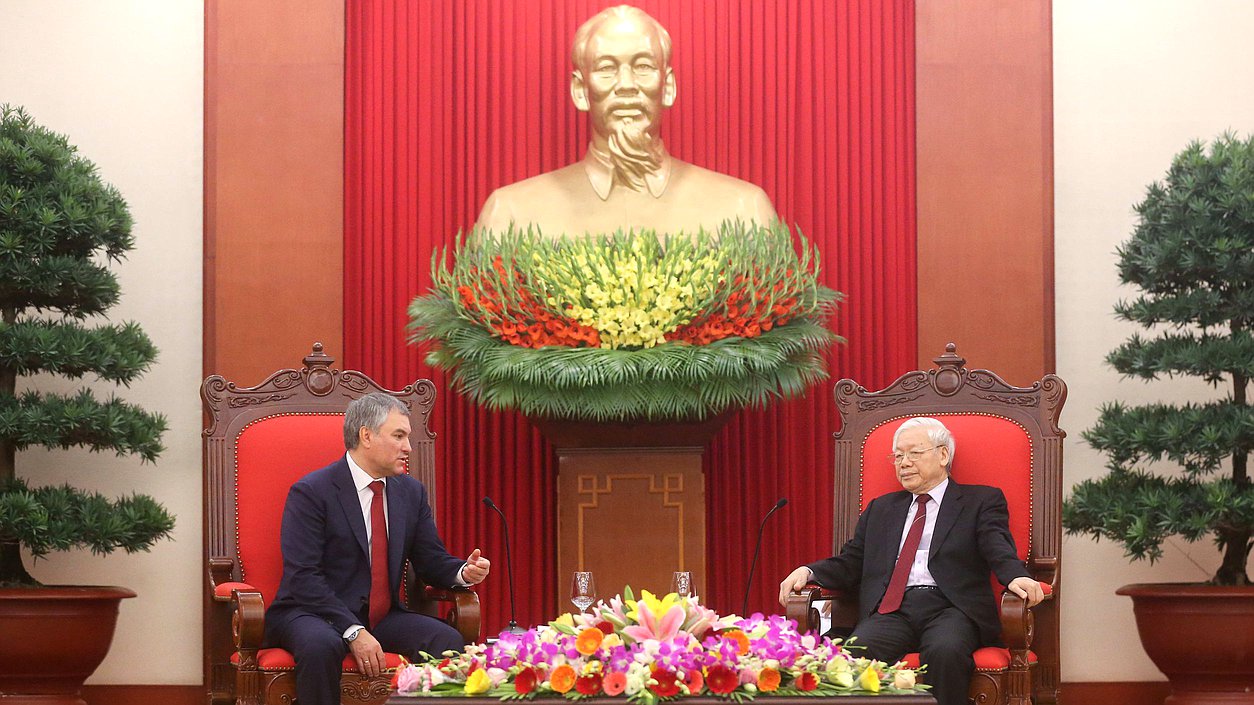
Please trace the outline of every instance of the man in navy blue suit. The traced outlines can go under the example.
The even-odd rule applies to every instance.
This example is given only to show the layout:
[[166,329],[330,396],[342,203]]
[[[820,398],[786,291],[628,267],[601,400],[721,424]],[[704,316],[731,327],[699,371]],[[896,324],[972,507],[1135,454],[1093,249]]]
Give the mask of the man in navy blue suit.
[[449,554],[437,532],[424,485],[406,473],[411,425],[406,405],[388,394],[373,393],[353,401],[346,410],[344,428],[346,455],[334,463],[301,478],[292,486],[284,510],[281,532],[284,571],[279,590],[266,615],[265,643],[289,650],[296,660],[297,699],[300,705],[339,705],[341,663],[350,650],[362,673],[373,677],[383,671],[385,650],[414,660],[464,648],[460,634],[443,621],[405,610],[397,598],[405,558],[429,584],[444,587],[476,585],[487,577],[491,563],[476,548],[465,561]]
[[1000,625],[988,576],[993,572],[1002,584],[1033,606],[1043,600],[1043,592],[1017,555],[1008,524],[1007,501],[999,488],[958,484],[948,475],[956,446],[949,430],[937,419],[921,417],[905,421],[894,434],[892,459],[902,490],[874,499],[860,517],[854,535],[836,556],[797,568],[780,583],[780,602],[812,580],[830,589],[858,590],[860,619],[852,634],[868,657],[891,663],[916,650],[928,668],[926,677],[940,705],[966,705],[968,684],[974,665],[972,654],[979,646],[1000,644]]

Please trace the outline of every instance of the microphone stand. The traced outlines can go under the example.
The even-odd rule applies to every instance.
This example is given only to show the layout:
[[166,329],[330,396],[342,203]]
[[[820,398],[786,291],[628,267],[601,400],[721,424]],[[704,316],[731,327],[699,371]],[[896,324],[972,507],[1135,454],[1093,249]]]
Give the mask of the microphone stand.
[[510,547],[508,524],[502,510],[494,503],[490,497],[485,496],[482,500],[483,504],[497,513],[502,520],[505,538],[506,558],[506,566],[508,578],[511,613],[508,625],[502,633],[519,634],[525,634],[527,630],[520,627],[515,619],[516,611],[514,581],[512,566],[512,557]]
[[760,524],[759,531],[747,582],[742,606],[741,617],[747,617],[748,603],[754,573],[759,555],[765,524],[772,514],[786,505],[788,502],[788,498],[780,498],[766,514]]

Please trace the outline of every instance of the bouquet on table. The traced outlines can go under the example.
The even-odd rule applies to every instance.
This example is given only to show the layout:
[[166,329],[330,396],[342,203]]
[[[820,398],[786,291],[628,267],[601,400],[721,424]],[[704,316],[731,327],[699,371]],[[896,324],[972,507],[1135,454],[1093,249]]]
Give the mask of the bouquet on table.
[[914,670],[857,656],[855,645],[844,646],[827,638],[798,633],[795,623],[780,616],[723,617],[700,605],[695,597],[656,596],[645,590],[637,600],[628,586],[622,596],[598,603],[589,613],[568,615],[519,635],[503,633],[493,645],[470,645],[464,653],[422,664],[404,665],[394,675],[396,693],[411,696],[484,696],[505,700],[555,696],[573,700],[598,696],[621,697],[642,705],[652,705],[660,700],[699,695],[742,701],[761,695],[837,695],[922,692],[928,687],[916,683]]

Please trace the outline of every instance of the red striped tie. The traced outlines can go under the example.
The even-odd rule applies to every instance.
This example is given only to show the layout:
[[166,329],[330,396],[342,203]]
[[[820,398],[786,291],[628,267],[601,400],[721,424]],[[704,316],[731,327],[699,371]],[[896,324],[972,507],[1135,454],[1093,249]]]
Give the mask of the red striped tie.
[[925,505],[930,499],[930,495],[922,494],[917,497],[917,511],[900,552],[887,589],[877,611],[882,614],[891,613],[899,609],[907,586],[908,577],[920,543],[926,519]]
[[388,543],[386,522],[384,508],[384,482],[377,480],[370,483],[370,487],[374,495],[371,506],[371,589],[369,599],[369,617],[370,629],[374,629],[391,608],[391,598],[389,594],[388,557]]

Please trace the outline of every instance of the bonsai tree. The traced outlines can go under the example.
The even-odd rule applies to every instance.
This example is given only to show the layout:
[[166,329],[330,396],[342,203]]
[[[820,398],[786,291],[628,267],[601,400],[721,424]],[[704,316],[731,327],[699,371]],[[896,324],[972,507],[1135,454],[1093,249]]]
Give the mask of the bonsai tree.
[[[1063,522],[1069,533],[1106,537],[1123,544],[1131,559],[1160,558],[1162,541],[1175,534],[1193,542],[1209,534],[1224,554],[1211,585],[1249,585],[1247,566],[1254,523],[1254,493],[1246,464],[1254,441],[1254,412],[1247,388],[1254,369],[1254,139],[1241,140],[1227,133],[1209,145],[1194,142],[1174,158],[1164,181],[1152,184],[1136,211],[1138,218],[1132,237],[1118,249],[1120,281],[1139,287],[1141,295],[1115,306],[1117,316],[1150,329],[1146,337],[1136,334],[1108,355],[1106,361],[1122,374],[1150,380],[1178,375],[1196,376],[1230,392],[1218,401],[1182,404],[1104,405],[1096,425],[1084,433],[1085,441],[1108,456],[1109,475],[1078,484],[1064,507]],[[1142,464],[1167,459],[1184,470],[1167,476],[1152,474]]]
[[22,109],[0,105],[0,586],[38,585],[23,565],[19,546],[25,545],[36,558],[53,551],[84,547],[96,553],[146,550],[173,529],[173,518],[150,497],[138,495],[114,501],[67,486],[34,488],[15,476],[16,452],[36,445],[51,448],[83,447],[154,460],[162,450],[160,439],[166,420],[113,397],[101,401],[87,387],[68,395],[29,390],[18,393],[18,378],[41,373],[76,379],[90,374],[106,382],[126,385],[147,370],[157,354],[150,340],[135,323],[88,326],[86,320],[104,313],[119,300],[119,282],[105,265],[119,260],[133,247],[131,216],[119,192],[99,178],[94,164],[78,155],[66,138],[35,124]]

